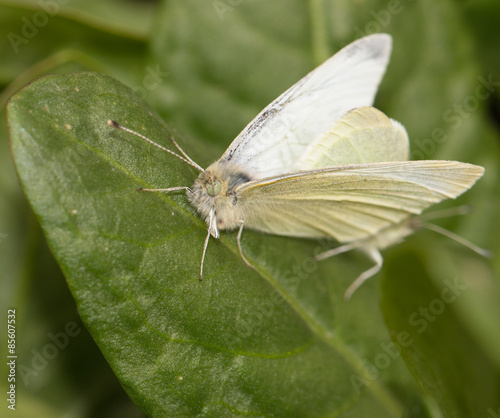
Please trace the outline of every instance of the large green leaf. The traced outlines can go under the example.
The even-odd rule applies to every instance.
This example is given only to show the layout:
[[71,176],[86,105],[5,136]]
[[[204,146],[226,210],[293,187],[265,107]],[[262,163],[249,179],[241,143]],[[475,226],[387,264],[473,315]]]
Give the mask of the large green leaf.
[[[406,363],[423,388],[435,401],[445,417],[467,417],[486,416],[489,409],[496,411],[500,394],[500,384],[497,367],[492,367],[492,360],[487,351],[478,346],[476,339],[464,329],[456,310],[482,299],[487,301],[485,289],[481,289],[487,282],[488,276],[478,270],[473,278],[457,269],[454,276],[441,274],[450,270],[449,266],[441,270],[440,274],[436,275],[435,268],[429,265],[427,271],[414,255],[399,251],[399,256],[390,266],[389,271],[383,283],[383,303],[384,313],[394,344],[399,348]],[[432,245],[426,258],[445,264],[449,264],[446,253]],[[467,273],[477,262],[470,255],[464,254],[460,265]],[[498,290],[488,285],[491,298],[498,300]],[[495,345],[499,346],[498,335],[494,335]],[[403,275],[397,273],[403,270],[407,272]],[[437,287],[434,282],[440,282]]]
[[[37,76],[55,71],[74,71],[81,68],[115,72],[115,76],[126,80],[131,85],[141,85],[146,33],[146,21],[151,21],[145,6],[133,13],[135,27],[142,31],[142,37],[130,39],[131,30],[124,25],[125,16],[133,17],[127,5],[100,1],[70,2],[65,6],[53,1],[0,1],[0,23],[3,33],[0,43],[0,84],[3,88],[0,94],[0,252],[0,305],[5,312],[7,308],[16,308],[18,332],[17,345],[19,356],[17,386],[18,402],[16,412],[18,416],[44,416],[44,410],[47,416],[61,416],[78,411],[89,416],[110,416],[110,411],[119,410],[121,416],[136,416],[140,413],[126,395],[79,318],[74,300],[68,290],[59,267],[48,249],[40,227],[22,193],[9,151],[4,106],[9,96]],[[51,358],[45,363],[39,356],[52,342],[49,336],[64,332],[67,323],[76,323],[80,331],[55,358]],[[37,26],[30,31],[26,22],[32,22],[36,15]],[[56,12],[57,4],[61,5],[58,11],[45,22],[47,11]],[[6,336],[6,323],[0,326],[1,335]],[[9,384],[6,380],[0,384],[2,391]],[[8,371],[5,363],[0,369],[3,374]]]
[[[317,243],[244,232],[244,251],[258,267],[257,273],[249,271],[236,254],[233,232],[209,244],[204,283],[196,282],[205,229],[183,195],[157,196],[134,191],[139,185],[173,186],[191,184],[196,173],[169,156],[103,124],[110,115],[170,147],[169,130],[144,111],[147,106],[114,81],[84,81],[76,98],[70,79],[51,78],[66,92],[39,80],[15,97],[10,117],[12,135],[34,145],[15,155],[24,186],[68,280],[86,324],[133,400],[148,413],[233,415],[241,411],[257,414],[334,414],[342,416],[387,416],[406,408],[410,415],[424,414],[414,382],[393,347],[379,313],[377,279],[365,285],[348,304],[338,296],[367,264],[360,256],[344,255],[324,264],[314,264],[310,256],[321,246]],[[179,129],[176,138],[202,166],[219,156],[229,142],[262,107],[341,46],[370,31],[387,31],[394,36],[394,53],[376,102],[383,111],[404,123],[410,135],[414,157],[456,159],[486,166],[486,176],[460,200],[474,203],[474,214],[446,221],[445,225],[497,253],[500,243],[498,161],[500,136],[488,119],[488,105],[498,101],[498,86],[491,85],[485,98],[481,79],[500,81],[495,50],[500,34],[493,22],[498,10],[497,0],[459,3],[448,0],[432,0],[389,2],[385,0],[347,1],[260,0],[230,1],[165,1],[149,39],[153,49],[149,62],[144,62],[144,43],[132,41],[125,32],[112,29],[130,20],[118,3],[78,2],[68,4],[89,13],[60,13],[16,54],[5,36],[1,43],[0,77],[6,83],[19,74],[11,89],[57,65],[58,72],[81,67],[110,72],[147,98],[158,112]],[[500,364],[498,257],[490,264],[425,231],[412,237],[389,256],[382,289],[384,318],[393,339],[403,330],[414,331],[411,346],[400,346],[401,355],[424,392],[436,405],[436,416],[496,415],[495,380]],[[9,164],[1,164],[0,232],[9,234],[2,242],[2,300],[23,307],[20,343],[29,361],[35,348],[47,343],[47,333],[65,328],[62,321],[75,320],[68,300],[56,295],[59,272],[46,252],[15,183]],[[84,333],[21,394],[26,404],[36,397],[67,411],[84,380],[90,384],[84,403],[106,405],[107,390],[92,390],[101,361],[83,344],[87,357],[73,354],[84,338]],[[418,333],[406,322],[414,310],[433,301],[446,281],[457,277],[469,287],[424,333]],[[31,18],[39,1],[3,2],[1,18],[7,31],[19,32],[21,17]],[[120,97],[112,107],[96,99],[92,91]],[[56,103],[38,118],[41,103]],[[59,67],[68,57],[81,65]],[[214,7],[223,3],[228,11],[221,16]],[[175,404],[165,413],[158,402]],[[151,71],[160,70],[160,79],[151,77]],[[443,129],[446,138],[432,138]],[[203,142],[180,136],[189,133]],[[73,355],[69,364],[61,358]]]
[[[387,30],[394,35],[394,53],[376,101],[382,109],[405,125],[410,135],[413,159],[438,158],[472,162],[485,166],[487,175],[461,201],[473,202],[475,211],[465,219],[447,221],[447,226],[498,253],[498,235],[499,185],[498,181],[499,137],[489,121],[488,105],[498,99],[499,71],[491,65],[478,66],[477,54],[495,59],[489,52],[497,45],[500,34],[498,26],[481,24],[486,13],[492,21],[498,8],[497,2],[469,2],[463,10],[456,2],[424,0],[419,2],[401,1],[329,2],[275,1],[271,4],[258,0],[243,2],[224,8],[222,16],[216,12],[213,3],[188,0],[184,2],[167,2],[161,20],[161,36],[153,38],[154,52],[173,76],[160,86],[158,102],[167,116],[186,131],[218,143],[221,137],[233,137],[248,119],[304,73],[304,62],[309,69],[354,36]],[[437,272],[431,276],[439,287],[443,278],[460,274],[460,279],[472,282],[471,287],[482,289],[468,292],[454,305],[456,325],[465,339],[473,335],[477,346],[474,356],[488,355],[497,374],[500,364],[500,345],[498,297],[500,288],[497,258],[491,267],[482,260],[457,253],[448,264],[429,254],[416,253]],[[464,394],[459,391],[437,393],[428,383],[437,376],[410,368],[422,388],[436,400],[453,394],[451,402],[457,411],[462,405],[455,402]],[[404,313],[384,301],[387,323],[391,332],[397,331],[394,324],[408,320]],[[465,20],[486,37],[475,43],[464,25]],[[483,391],[479,381],[466,387],[467,396],[474,397]],[[443,368],[438,384],[446,387],[452,379]],[[400,302],[411,306],[414,302],[411,294],[402,292]],[[391,272],[391,284],[405,274],[405,268]],[[455,346],[445,339],[437,342],[452,351]],[[408,351],[403,348],[405,362],[412,364]],[[426,360],[439,364],[442,359],[437,355]],[[186,16],[190,16],[196,24],[186,25]],[[474,10],[474,22],[470,21],[470,10]]]
[[206,228],[188,205],[184,196],[139,193],[136,187],[159,187],[189,185],[196,174],[190,167],[130,135],[109,127],[105,122],[112,117],[169,147],[169,131],[129,89],[108,77],[86,73],[67,76],[59,75],[43,77],[19,92],[9,103],[9,123],[17,169],[26,193],[78,303],[81,316],[132,399],[152,415],[227,414],[232,412],[279,415],[295,413],[320,415],[338,413],[361,417],[369,410],[376,416],[398,416],[405,407],[395,392],[382,382],[401,375],[401,364],[396,362],[380,381],[358,384],[365,369],[364,355],[377,350],[376,342],[384,333],[374,298],[366,290],[359,293],[357,300],[346,304],[341,297],[352,276],[344,277],[334,263],[317,264],[312,257],[319,244],[246,232],[242,240],[247,257],[258,267],[255,273],[240,260],[234,241],[234,232],[210,243],[203,282],[196,280]]

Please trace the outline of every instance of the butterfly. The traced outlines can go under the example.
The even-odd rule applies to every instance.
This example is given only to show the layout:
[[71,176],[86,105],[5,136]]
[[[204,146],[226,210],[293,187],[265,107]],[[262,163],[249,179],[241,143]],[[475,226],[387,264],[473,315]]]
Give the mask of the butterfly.
[[172,140],[180,154],[167,149],[148,138],[111,120],[107,124],[137,136],[193,166],[200,172],[192,187],[174,187],[163,189],[140,189],[145,191],[164,192],[186,190],[187,198],[205,221],[208,229],[201,260],[200,279],[203,275],[203,266],[210,236],[218,239],[221,231],[238,229],[237,242],[241,258],[252,268],[242,251],[241,238],[244,228],[277,235],[317,239],[322,238],[333,239],[343,245],[317,257],[323,258],[356,248],[363,249],[375,262],[374,266],[359,276],[345,293],[347,298],[366,280],[379,271],[382,265],[381,250],[400,241],[416,229],[417,223],[414,217],[430,206],[445,199],[453,199],[469,189],[483,175],[484,169],[479,166],[453,161],[409,161],[409,140],[405,128],[372,106],[378,86],[385,72],[391,52],[392,38],[386,34],[374,34],[360,39],[348,45],[303,78],[263,109],[234,140],[218,161],[204,169],[196,163]]

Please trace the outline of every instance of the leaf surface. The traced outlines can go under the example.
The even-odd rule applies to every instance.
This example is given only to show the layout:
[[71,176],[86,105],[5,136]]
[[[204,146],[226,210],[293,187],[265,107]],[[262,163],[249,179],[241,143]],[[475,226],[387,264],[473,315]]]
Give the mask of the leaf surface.
[[244,251],[258,271],[250,270],[239,257],[232,233],[228,233],[219,241],[210,241],[203,282],[196,280],[206,228],[181,194],[138,193],[137,187],[170,187],[190,184],[195,176],[192,168],[131,135],[109,127],[105,121],[112,118],[170,148],[169,130],[129,89],[109,77],[88,73],[42,77],[18,93],[9,103],[9,121],[16,164],[23,186],[77,301],[82,318],[133,400],[151,415],[252,413],[283,416],[292,412],[322,415],[343,412],[360,416],[365,411],[377,411],[377,415],[398,415],[403,407],[396,395],[382,381],[358,384],[365,368],[361,353],[372,350],[369,335],[384,333],[372,296],[363,292],[356,303],[342,302],[342,293],[350,281],[328,263],[317,264],[312,257],[320,244],[247,232],[243,236]]

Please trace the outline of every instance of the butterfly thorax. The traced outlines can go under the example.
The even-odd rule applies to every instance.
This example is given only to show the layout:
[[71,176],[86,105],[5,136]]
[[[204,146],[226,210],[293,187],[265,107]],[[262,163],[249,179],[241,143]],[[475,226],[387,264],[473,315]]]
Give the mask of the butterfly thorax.
[[241,208],[238,204],[238,187],[252,180],[251,175],[242,170],[238,166],[228,163],[216,162],[210,166],[198,176],[187,195],[190,202],[194,206],[210,227],[210,217],[212,212],[212,228],[214,228],[212,235],[218,237],[217,229],[234,229],[239,227],[244,218]]

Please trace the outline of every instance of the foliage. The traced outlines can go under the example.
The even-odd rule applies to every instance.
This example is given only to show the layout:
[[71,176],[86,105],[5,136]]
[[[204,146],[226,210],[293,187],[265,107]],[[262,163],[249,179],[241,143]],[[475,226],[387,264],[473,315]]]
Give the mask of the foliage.
[[[435,221],[496,253],[499,244],[498,127],[498,57],[493,54],[500,38],[490,22],[500,15],[500,6],[494,1],[467,2],[437,1],[272,1],[167,1],[157,4],[74,1],[62,6],[46,1],[0,2],[0,18],[9,35],[0,43],[2,100],[36,77],[50,72],[15,94],[8,104],[8,121],[16,170],[36,220],[21,193],[7,150],[6,129],[2,129],[0,225],[3,273],[1,303],[18,311],[18,348],[24,369],[18,367],[18,412],[24,416],[52,416],[70,412],[83,416],[136,416],[141,414],[123,397],[118,380],[137,407],[151,416],[457,416],[497,416],[500,402],[499,260],[485,260],[441,236],[423,230],[387,252],[384,271],[362,287],[348,303],[341,298],[345,289],[368,264],[361,254],[345,254],[317,264],[313,254],[332,243],[278,237],[244,231],[242,248],[257,270],[250,270],[239,257],[233,232],[209,243],[203,283],[196,280],[206,228],[181,193],[165,195],[136,192],[137,187],[191,186],[195,170],[132,136],[107,126],[110,117],[171,148],[170,135],[203,167],[218,157],[236,134],[262,107],[342,46],[368,32],[390,32],[395,39],[391,64],[377,97],[377,107],[406,126],[412,141],[413,158],[451,159],[484,165],[487,175],[466,195],[441,207],[470,203],[475,210],[470,215]],[[55,340],[62,344],[55,357],[46,356]],[[32,37],[23,32],[33,22]],[[50,255],[37,222],[56,261]],[[74,299],[67,292],[61,270]],[[71,322],[82,332],[72,333]],[[100,350],[118,379],[103,361]]]

